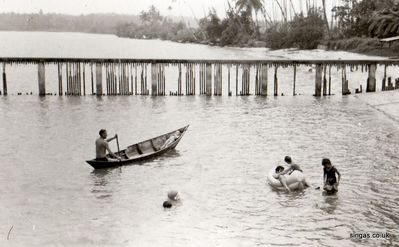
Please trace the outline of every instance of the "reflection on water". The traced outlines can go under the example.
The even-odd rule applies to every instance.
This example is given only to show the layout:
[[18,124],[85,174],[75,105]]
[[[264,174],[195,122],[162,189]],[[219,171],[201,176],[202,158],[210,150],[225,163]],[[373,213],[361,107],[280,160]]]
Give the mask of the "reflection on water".
[[121,167],[115,167],[117,168],[103,169],[93,170],[90,174],[90,178],[93,182],[93,186],[91,191],[96,198],[99,199],[104,199],[112,197],[113,190],[112,189],[113,185],[112,184],[113,181],[118,181],[121,175],[122,171]]
[[329,194],[323,192],[322,194],[324,199],[323,205],[322,203],[319,208],[329,214],[333,214],[337,208],[337,207],[339,204],[339,198],[338,194],[333,195],[329,195]]

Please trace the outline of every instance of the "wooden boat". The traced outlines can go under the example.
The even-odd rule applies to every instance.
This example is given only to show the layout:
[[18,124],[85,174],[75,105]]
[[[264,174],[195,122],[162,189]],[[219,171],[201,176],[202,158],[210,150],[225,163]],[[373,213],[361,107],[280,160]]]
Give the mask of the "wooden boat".
[[[106,168],[120,166],[153,158],[161,155],[175,148],[184,135],[190,125],[184,127],[162,135],[151,139],[134,144],[129,146],[125,149],[115,153],[117,155],[122,159],[121,161],[117,160],[113,160],[108,153],[107,158],[112,160],[106,161],[99,161],[95,159],[85,161],[96,169]],[[178,130],[180,134],[176,139],[173,140],[173,137],[177,132]]]

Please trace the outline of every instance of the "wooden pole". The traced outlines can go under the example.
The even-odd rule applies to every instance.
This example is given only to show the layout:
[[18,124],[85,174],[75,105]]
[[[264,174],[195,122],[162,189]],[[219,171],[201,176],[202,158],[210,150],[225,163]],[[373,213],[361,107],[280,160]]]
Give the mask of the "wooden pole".
[[274,96],[277,96],[278,94],[278,79],[277,77],[278,67],[279,66],[275,65],[274,81]]
[[144,79],[145,91],[145,95],[148,95],[149,93],[149,91],[147,85],[147,64],[145,64],[145,73],[144,77],[145,75]]
[[193,92],[192,92],[194,96],[196,93],[196,65],[193,65],[193,89],[192,87]]
[[62,96],[63,95],[62,74],[62,64],[58,63],[58,75],[59,89],[59,93],[58,91],[59,96]]
[[259,65],[256,65],[256,69],[255,80],[255,95],[259,95],[260,94],[259,79]]
[[110,80],[109,65],[108,63],[105,64],[106,78],[106,94],[109,95],[110,93],[110,82],[109,84]]
[[331,95],[331,65],[329,65],[329,80],[328,84],[329,82],[328,91],[328,95]]
[[129,64],[129,67],[130,71],[129,69],[130,73],[129,71],[130,75],[131,89],[130,94],[133,95],[134,93],[134,84],[133,69],[133,65],[131,64]]
[[82,73],[81,64],[79,63],[76,65],[78,66],[79,84],[79,94],[81,97],[82,93]]
[[387,65],[385,65],[384,68],[384,76],[382,82],[382,91],[385,91],[386,89],[387,75]]
[[2,72],[3,80],[3,94],[6,95],[8,94],[7,83],[5,68],[5,63],[3,63],[3,74]]
[[238,96],[238,67],[240,66],[236,65],[236,96]]
[[94,81],[93,68],[93,64],[92,63],[90,64],[91,70],[91,83],[92,95],[94,95]]
[[263,96],[267,96],[268,86],[268,66],[266,65],[262,65],[261,72],[262,76],[261,74],[262,81],[261,85],[262,89],[261,88],[261,93]]
[[101,96],[103,95],[102,84],[102,64],[100,63],[96,63],[96,94],[97,96]]
[[38,79],[39,91],[39,95],[42,96],[46,95],[45,80],[45,66],[44,62],[39,62],[38,65]]
[[69,95],[69,63],[64,64],[67,66],[65,66],[66,70],[65,68],[66,72],[66,86],[67,88],[66,95]]
[[135,90],[133,91],[135,91],[135,95],[137,95],[138,94],[137,89],[137,77],[138,79],[137,72],[137,64],[134,64],[135,70],[135,85],[134,86]]
[[228,65],[228,96],[231,96],[231,84],[230,86],[231,82],[231,77],[230,73],[231,65]]
[[206,65],[206,94],[207,96],[211,96],[212,94],[212,64],[208,63]]
[[326,78],[327,71],[326,73],[327,66],[325,65],[323,65],[323,96],[326,96],[327,94],[327,76]]
[[322,81],[323,65],[321,64],[317,64],[316,67],[315,84],[315,92],[314,96],[319,97],[321,96],[322,85]]
[[179,62],[178,67],[179,72],[178,79],[178,95],[180,96],[182,93],[182,66]]
[[154,96],[158,94],[157,90],[158,90],[157,84],[158,84],[157,76],[156,69],[157,71],[156,65],[157,64],[153,63],[151,65],[151,95]]
[[295,63],[294,68],[294,72],[293,87],[293,96],[296,96],[296,76],[297,70],[297,66]]
[[86,76],[85,69],[85,65],[83,62],[83,91],[84,97],[86,94]]

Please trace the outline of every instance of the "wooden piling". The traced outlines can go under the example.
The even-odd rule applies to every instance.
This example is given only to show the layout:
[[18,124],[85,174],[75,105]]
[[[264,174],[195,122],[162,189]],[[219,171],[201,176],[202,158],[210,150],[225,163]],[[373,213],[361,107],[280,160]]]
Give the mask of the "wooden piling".
[[65,68],[66,76],[66,95],[69,95],[69,63],[66,63],[65,66],[66,70]]
[[158,95],[158,85],[157,70],[156,66],[158,66],[154,63],[152,63],[151,66],[151,95],[154,96]]
[[138,85],[137,80],[138,82],[137,70],[137,66],[139,65],[135,64],[134,65],[135,71],[135,75],[134,82],[135,80],[134,84],[135,82],[134,88],[135,90],[134,91],[136,96],[138,93],[138,88],[137,83]]
[[59,88],[58,86],[59,91],[58,93],[60,97],[61,96],[63,95],[63,90],[62,75],[62,64],[58,63],[57,66],[58,64],[58,80]]
[[317,64],[316,67],[315,84],[315,92],[314,96],[318,97],[321,96],[322,84],[323,64]]
[[130,95],[134,95],[134,82],[133,69],[133,65],[131,64],[129,64],[129,68],[130,82],[131,86]]
[[387,80],[387,65],[384,65],[384,76],[382,82],[382,91],[385,91],[386,90],[387,82],[386,84]]
[[293,86],[293,96],[296,96],[296,76],[297,70],[297,66],[295,63],[294,67]]
[[96,63],[96,94],[97,96],[101,96],[103,95],[102,84],[102,64],[100,63]]
[[91,83],[92,95],[94,95],[94,81],[93,68],[93,64],[92,63],[90,64],[91,70]]
[[251,66],[249,65],[247,65],[247,69],[246,80],[246,95],[250,95],[250,74]]
[[208,63],[206,65],[206,94],[207,96],[211,96],[212,94],[212,64]]
[[180,62],[178,66],[179,70],[179,78],[177,80],[177,95],[180,95],[178,96],[182,95],[182,76],[181,65]]
[[82,75],[81,64],[79,63],[77,64],[78,68],[78,72],[79,76],[78,74],[79,82],[79,93],[80,97],[82,94]]
[[196,93],[196,65],[193,65],[193,73],[192,71],[193,75],[193,82],[192,91],[192,95],[195,95]]
[[327,75],[326,77],[327,71],[327,66],[325,65],[323,65],[323,87],[322,92],[323,90],[323,96],[326,96],[327,94]]
[[6,97],[7,93],[8,95],[7,82],[5,68],[5,63],[3,63],[3,71],[2,75],[3,79],[3,93]]
[[40,96],[44,96],[46,95],[45,80],[45,66],[44,62],[39,62],[38,65],[38,78],[39,94]]
[[238,75],[239,65],[236,65],[236,96],[238,96],[238,79],[239,81]]
[[86,80],[85,65],[87,64],[83,64],[83,91],[84,97],[86,94]]
[[185,95],[188,95],[189,94],[188,89],[189,81],[188,83],[189,77],[188,66],[186,63],[185,68]]
[[147,64],[145,64],[144,69],[145,69],[144,80],[144,87],[145,95],[148,95],[149,93],[147,81],[147,73],[148,75],[147,70]]
[[343,65],[342,74],[342,95],[345,95],[350,94],[348,82],[347,78],[346,69],[346,65]]
[[231,96],[231,85],[229,84],[231,84],[230,80],[231,82],[231,77],[230,73],[231,65],[228,65],[228,96]]
[[278,96],[278,79],[277,75],[278,71],[278,67],[279,66],[275,65],[274,81],[274,96]]
[[329,65],[329,74],[328,85],[329,83],[328,88],[328,95],[331,95],[331,65]]
[[260,75],[261,83],[261,95],[263,96],[267,96],[268,86],[268,66],[266,65],[261,65],[261,77]]

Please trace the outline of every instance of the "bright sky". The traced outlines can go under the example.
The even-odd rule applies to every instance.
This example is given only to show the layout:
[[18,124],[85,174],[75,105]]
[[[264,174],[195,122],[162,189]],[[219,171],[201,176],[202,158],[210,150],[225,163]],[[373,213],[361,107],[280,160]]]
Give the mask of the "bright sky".
[[[162,15],[189,16],[200,18],[212,7],[216,9],[219,16],[224,16],[225,11],[228,7],[228,1],[234,5],[235,0],[0,0],[0,12],[31,13],[41,10],[45,13],[61,13],[79,15],[79,14],[100,13],[109,13],[138,14],[143,10],[147,10],[150,5],[156,6],[160,11]],[[297,12],[301,7],[304,9],[306,5],[306,1],[321,6],[321,0],[293,0],[294,6]],[[272,17],[273,11],[278,14],[278,9],[275,0],[263,0],[268,3],[266,7]],[[290,6],[288,0],[279,0],[283,6],[287,3],[288,9]],[[326,0],[330,5],[340,0]]]

